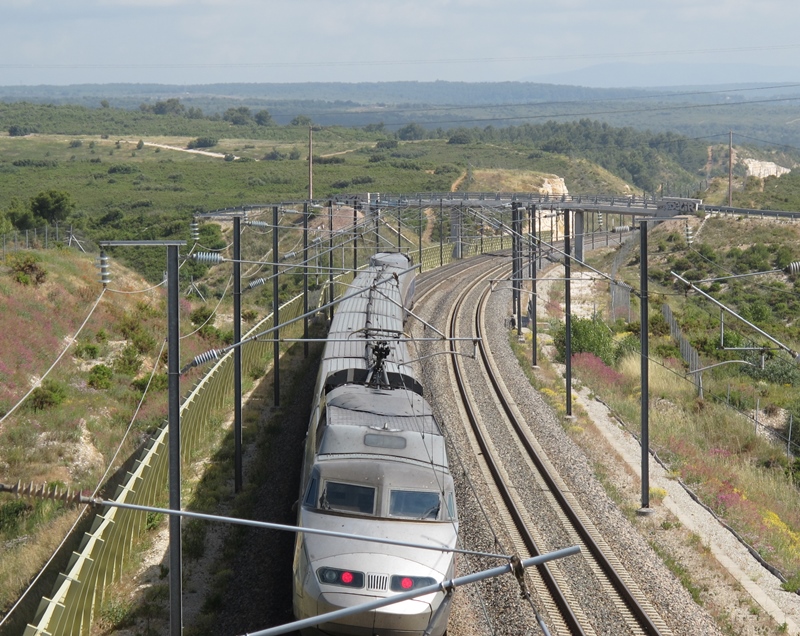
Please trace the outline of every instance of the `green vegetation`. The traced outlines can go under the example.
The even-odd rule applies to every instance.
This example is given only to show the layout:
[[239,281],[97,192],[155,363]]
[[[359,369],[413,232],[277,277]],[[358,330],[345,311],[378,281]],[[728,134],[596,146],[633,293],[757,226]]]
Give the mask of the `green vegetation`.
[[52,408],[58,406],[63,403],[66,398],[66,389],[64,385],[57,381],[48,379],[43,382],[41,386],[35,388],[32,393],[27,404],[35,411],[40,411]]
[[[650,282],[650,442],[662,461],[766,559],[790,580],[784,587],[795,592],[800,576],[799,552],[800,463],[787,455],[786,441],[777,444],[755,429],[767,430],[767,424],[788,438],[790,422],[800,416],[796,391],[800,378],[797,366],[742,322],[728,315],[721,338],[720,310],[698,294],[689,292],[669,274],[670,270],[696,281],[713,296],[792,349],[800,346],[800,332],[793,322],[799,305],[795,276],[781,270],[799,257],[797,249],[799,229],[793,221],[769,221],[728,216],[707,218],[698,234],[700,219],[690,219],[696,240],[690,247],[684,240],[685,221],[668,221],[652,229],[648,259]],[[641,421],[639,323],[619,321],[609,326],[597,317],[573,317],[573,377],[603,400],[634,433]],[[662,303],[668,303],[686,338],[700,352],[703,371],[703,398],[699,397],[660,310]],[[552,319],[554,340],[563,360],[564,323],[555,311],[563,298],[563,284],[553,285],[546,305]],[[639,258],[635,251],[618,273],[636,289],[639,278]],[[588,256],[592,266],[606,272],[615,253],[604,249]],[[542,393],[553,397],[556,408],[562,408],[563,396],[545,388]],[[594,444],[594,437],[583,439],[582,428],[572,427],[579,443]],[[792,453],[796,455],[800,436],[792,429]],[[714,364],[743,359],[751,364]],[[697,592],[688,578],[684,583],[694,596]],[[672,563],[677,575],[684,578],[677,563]],[[519,360],[528,361],[531,354],[523,352]],[[736,278],[729,275],[761,274]]]
[[[607,325],[599,317],[591,318],[583,318],[572,316],[571,321],[571,350],[573,355],[584,353],[592,353],[608,366],[615,360],[615,349],[613,337]],[[554,344],[558,353],[556,360],[562,363],[566,360],[566,322],[558,327],[553,335]]]
[[24,285],[39,285],[45,282],[47,278],[47,271],[39,263],[41,259],[34,253],[25,252],[13,254],[8,257],[8,265],[12,271],[14,280],[18,283]]

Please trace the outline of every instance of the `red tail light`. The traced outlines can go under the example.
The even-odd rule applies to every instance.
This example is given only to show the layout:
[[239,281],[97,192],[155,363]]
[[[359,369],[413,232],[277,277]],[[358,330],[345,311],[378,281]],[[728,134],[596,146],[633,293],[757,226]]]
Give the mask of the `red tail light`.
[[435,585],[437,581],[433,578],[429,577],[416,577],[395,575],[390,578],[390,590],[397,592],[403,592],[425,587],[431,585]]
[[317,570],[317,574],[319,582],[324,584],[341,586],[353,588],[364,588],[364,574],[360,572],[325,567]]

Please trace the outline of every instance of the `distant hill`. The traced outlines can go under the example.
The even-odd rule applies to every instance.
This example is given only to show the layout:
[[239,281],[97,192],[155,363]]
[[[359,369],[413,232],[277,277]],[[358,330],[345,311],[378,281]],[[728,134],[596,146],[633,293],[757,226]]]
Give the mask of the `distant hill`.
[[709,64],[700,62],[679,64],[671,63],[641,63],[617,62],[594,65],[572,71],[526,77],[523,81],[564,84],[605,89],[611,89],[615,87],[643,87],[660,90],[686,87],[703,88],[765,84],[800,83],[800,73],[794,68],[778,66],[762,66],[751,64]]
[[102,99],[108,100],[112,106],[124,107],[171,97],[176,97],[187,103],[197,100],[221,100],[228,104],[235,100],[255,100],[299,102],[333,102],[342,106],[350,104],[383,106],[460,104],[465,105],[513,104],[552,101],[565,101],[632,98],[641,96],[642,91],[634,89],[601,89],[527,82],[485,82],[477,83],[441,81],[431,82],[402,81],[350,83],[334,82],[219,84],[196,85],[134,84],[103,84],[16,86],[0,86],[0,100],[79,104],[99,107]]
[[[283,126],[302,116],[321,126],[343,126],[355,128],[385,125],[391,132],[413,122],[430,129],[464,127],[501,127],[549,121],[597,120],[613,126],[660,132],[676,132],[693,138],[726,135],[730,130],[763,143],[784,144],[800,147],[800,119],[796,118],[800,87],[791,85],[788,71],[755,74],[763,83],[733,84],[737,76],[725,66],[607,64],[566,74],[542,77],[549,82],[409,82],[168,85],[156,84],[91,84],[60,86],[0,86],[0,104],[18,102],[45,104],[74,104],[96,109],[106,106],[135,111],[168,99],[179,99],[186,109],[203,116],[221,117],[229,108],[247,107],[254,112],[268,110],[274,122]],[[636,85],[640,88],[597,88],[601,85]],[[9,128],[0,111],[0,130]]]

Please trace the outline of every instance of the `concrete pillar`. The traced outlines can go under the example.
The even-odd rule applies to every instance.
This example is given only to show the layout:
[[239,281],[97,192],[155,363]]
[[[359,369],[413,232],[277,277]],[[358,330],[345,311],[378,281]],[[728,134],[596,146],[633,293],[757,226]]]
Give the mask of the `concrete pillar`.
[[584,249],[585,225],[585,211],[580,209],[574,211],[574,258],[579,261],[584,261]]

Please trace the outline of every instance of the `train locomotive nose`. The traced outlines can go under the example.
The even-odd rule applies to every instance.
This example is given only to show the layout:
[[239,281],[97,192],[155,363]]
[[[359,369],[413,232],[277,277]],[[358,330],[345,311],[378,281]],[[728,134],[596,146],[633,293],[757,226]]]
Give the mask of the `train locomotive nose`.
[[[428,627],[432,614],[431,604],[423,600],[411,599],[371,611],[353,615],[339,620],[335,623],[323,623],[319,627],[323,633],[334,635],[363,636],[421,636]],[[340,593],[322,593],[318,600],[318,613],[321,614],[355,606],[375,600],[375,597],[362,594]]]

